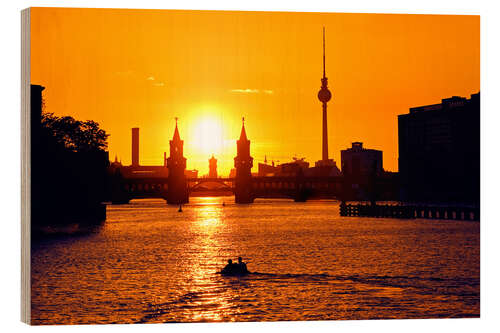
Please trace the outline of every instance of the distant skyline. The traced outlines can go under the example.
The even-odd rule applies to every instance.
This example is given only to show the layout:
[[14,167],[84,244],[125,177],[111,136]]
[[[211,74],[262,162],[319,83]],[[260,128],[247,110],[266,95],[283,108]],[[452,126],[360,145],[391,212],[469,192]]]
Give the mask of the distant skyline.
[[362,141],[365,147],[382,150],[385,170],[397,171],[398,151],[397,115],[407,113],[410,107],[439,103],[441,99],[455,95],[467,97],[480,90],[480,73],[479,16],[255,12],[42,8],[32,8],[31,83],[46,86],[44,93],[47,112],[97,121],[110,135],[109,144],[110,160],[116,155],[128,166],[131,162],[131,127],[140,127],[140,164],[161,166],[175,127],[175,117],[179,117],[179,128],[189,169],[198,169],[202,175],[208,172],[208,159],[214,154],[218,161],[218,175],[227,175],[233,166],[242,117],[246,119],[245,125],[255,166],[264,159],[285,162],[295,157],[304,157],[312,164],[321,158],[321,105],[316,96],[321,84],[322,70],[322,26],[326,28],[326,73],[333,96],[328,105],[329,155],[340,165],[340,150],[351,146],[351,142]]

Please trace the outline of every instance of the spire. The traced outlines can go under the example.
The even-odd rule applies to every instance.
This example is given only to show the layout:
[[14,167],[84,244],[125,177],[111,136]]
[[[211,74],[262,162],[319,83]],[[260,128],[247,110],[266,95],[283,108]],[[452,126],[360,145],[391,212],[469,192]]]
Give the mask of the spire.
[[321,88],[318,94],[318,98],[322,103],[323,122],[322,135],[322,160],[325,161],[329,160],[328,157],[328,142],[327,119],[327,102],[331,100],[332,95],[328,87],[328,79],[326,78],[325,49],[325,27],[323,27],[323,77],[321,80]]
[[325,59],[325,27],[323,27],[323,78],[327,77],[326,76],[326,70],[325,66],[326,68]]
[[244,116],[242,119],[242,128],[239,141],[248,141],[246,133],[244,124],[245,120]]
[[178,119],[179,118],[175,117],[176,124],[173,138],[173,141],[181,141],[179,133],[177,123]]

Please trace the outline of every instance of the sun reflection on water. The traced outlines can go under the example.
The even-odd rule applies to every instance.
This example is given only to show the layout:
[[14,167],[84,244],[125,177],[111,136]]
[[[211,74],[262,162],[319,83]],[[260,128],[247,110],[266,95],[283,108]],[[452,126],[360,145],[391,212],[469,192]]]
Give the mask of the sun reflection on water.
[[197,211],[196,218],[193,222],[200,227],[205,227],[207,233],[211,234],[217,230],[220,225],[222,221],[222,215],[219,209],[212,204],[204,205],[200,207],[197,207]]
[[222,198],[214,197],[207,197],[200,201],[198,205],[193,206],[194,214],[191,224],[191,233],[196,236],[191,245],[191,255],[192,269],[190,279],[191,287],[191,291],[197,295],[196,299],[192,299],[192,308],[185,309],[192,321],[219,321],[226,320],[232,305],[230,296],[225,288],[222,288],[220,278],[216,273],[222,263],[221,258],[225,257],[224,249],[230,244],[223,244],[225,237],[220,237],[220,233],[224,232],[225,227],[224,222],[224,213],[221,203]]

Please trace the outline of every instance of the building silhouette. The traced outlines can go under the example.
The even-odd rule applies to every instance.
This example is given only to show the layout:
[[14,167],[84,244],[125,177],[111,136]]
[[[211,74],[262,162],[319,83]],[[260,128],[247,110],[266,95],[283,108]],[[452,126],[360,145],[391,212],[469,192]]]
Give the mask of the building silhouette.
[[274,176],[277,172],[277,168],[273,165],[275,164],[271,165],[267,164],[267,160],[263,163],[258,163],[258,175],[259,177]]
[[239,140],[237,140],[237,155],[234,159],[234,163],[236,171],[235,182],[235,203],[249,203],[253,202],[252,187],[252,176],[251,171],[253,164],[253,159],[250,155],[250,141],[247,137],[243,117],[242,124],[242,128]]
[[180,204],[188,202],[188,191],[185,173],[186,167],[186,159],[183,155],[183,139],[182,141],[178,130],[177,117],[173,138],[170,142],[170,155],[167,160],[168,176],[168,181],[167,204]]
[[37,140],[40,140],[41,121],[42,115],[43,101],[43,97],[42,93],[45,87],[38,85],[31,85],[30,88],[31,124],[31,132],[32,140],[31,144],[37,146],[38,142]]
[[217,170],[217,158],[216,160],[213,154],[212,156],[209,160],[209,172],[208,177],[211,178],[216,178],[218,177]]
[[[345,182],[351,185],[349,189],[345,189],[344,195],[352,199],[361,200],[369,200],[374,204],[377,199],[391,198],[394,199],[394,196],[397,191],[392,191],[388,194],[384,194],[382,188],[387,189],[388,185],[378,186],[383,177],[386,184],[388,175],[383,172],[382,161],[382,151],[373,149],[368,149],[364,148],[362,142],[353,142],[351,147],[341,151],[341,158],[342,172]],[[388,182],[394,185],[394,177]]]
[[269,165],[265,163],[258,163],[258,177],[271,177],[275,176],[282,177],[294,177],[300,174],[305,174],[309,173],[309,162],[306,162],[304,158],[296,158],[294,157],[292,161],[275,165]]
[[383,171],[382,151],[373,149],[365,149],[362,142],[353,142],[352,147],[341,151],[341,157],[342,173],[350,175],[354,177],[359,176],[373,175],[371,174],[380,175]]
[[121,160],[119,162],[117,154],[115,157],[114,161],[110,163],[109,169],[112,170],[114,170],[119,169],[123,167],[123,163],[122,165]]
[[399,141],[399,170],[401,182],[401,195],[403,200],[411,201],[479,203],[480,151],[480,93],[470,95],[470,99],[455,96],[450,98],[444,99],[438,104],[410,108],[409,113],[398,116]]

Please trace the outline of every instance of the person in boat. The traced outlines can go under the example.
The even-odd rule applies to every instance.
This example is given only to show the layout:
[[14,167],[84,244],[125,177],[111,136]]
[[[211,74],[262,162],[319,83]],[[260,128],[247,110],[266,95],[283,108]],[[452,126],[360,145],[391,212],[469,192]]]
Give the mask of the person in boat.
[[242,257],[238,257],[238,271],[242,274],[248,274],[249,272],[247,268],[247,264],[242,261]]
[[248,271],[245,263],[243,262],[241,257],[239,257],[238,259],[238,263],[239,264],[233,263],[231,259],[228,260],[228,264],[222,269],[221,274],[231,276],[240,276],[244,275],[249,274],[249,271]]
[[222,269],[221,273],[224,274],[230,275],[231,274],[235,271],[236,264],[234,264],[232,263],[232,259],[228,259],[228,264]]

